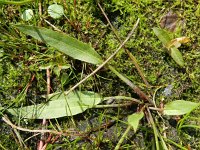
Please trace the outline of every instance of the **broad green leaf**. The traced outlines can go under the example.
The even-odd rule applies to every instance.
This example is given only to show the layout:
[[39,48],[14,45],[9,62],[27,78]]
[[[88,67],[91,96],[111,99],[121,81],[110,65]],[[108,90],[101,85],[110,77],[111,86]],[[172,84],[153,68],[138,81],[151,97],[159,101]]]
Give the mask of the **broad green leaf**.
[[94,64],[99,64],[103,61],[102,60],[100,56],[91,46],[80,41],[65,34],[61,33],[48,29],[40,27],[25,25],[15,25],[15,27],[19,29],[22,32],[33,37],[38,40],[43,42],[49,45],[66,54],[72,57],[72,58],[80,60]]
[[67,95],[63,93],[54,93],[49,95],[49,99],[50,101],[45,104],[40,104],[34,105],[18,108],[14,108],[8,109],[8,113],[9,112],[13,115],[31,119],[45,119],[43,118],[49,119],[62,117],[67,116],[71,116],[79,114],[83,112],[89,108],[91,108],[101,102],[101,96],[98,94],[93,92],[85,91],[86,92],[76,91],[78,92],[73,92]]
[[55,19],[59,18],[63,16],[64,12],[63,6],[56,4],[52,4],[54,5],[50,5],[48,8],[48,13],[51,17]]
[[184,61],[181,53],[176,47],[172,47],[171,49],[170,47],[170,52],[169,52],[171,56],[176,63],[182,67],[184,66]]
[[34,14],[32,9],[29,9],[25,10],[21,16],[21,18],[25,21],[31,20]]
[[155,33],[158,38],[168,50],[170,56],[173,58],[176,63],[182,67],[184,66],[184,63],[182,55],[180,51],[174,46],[169,48],[169,42],[170,44],[172,40],[166,31],[163,30],[158,28],[153,28],[154,33]]
[[139,123],[139,122],[143,117],[144,116],[143,112],[138,112],[140,113],[135,113],[131,115],[128,116],[128,122],[133,128],[136,133]]
[[196,103],[188,101],[181,100],[177,100],[172,102],[171,102],[165,105],[164,110],[164,114],[167,115],[183,115],[190,112],[191,111],[196,108],[200,105],[200,103]]

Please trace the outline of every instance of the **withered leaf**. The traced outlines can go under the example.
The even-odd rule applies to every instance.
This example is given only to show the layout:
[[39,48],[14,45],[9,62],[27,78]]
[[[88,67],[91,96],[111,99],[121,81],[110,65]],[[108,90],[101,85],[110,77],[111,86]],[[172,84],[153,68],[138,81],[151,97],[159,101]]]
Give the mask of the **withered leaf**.
[[176,28],[178,20],[178,18],[179,18],[177,14],[176,14],[171,11],[169,12],[161,18],[160,23],[161,28],[164,28],[172,32],[174,32]]
[[181,46],[181,44],[187,43],[191,41],[190,40],[188,37],[182,36],[184,37],[176,38],[167,43],[166,48],[168,48],[168,49],[172,47],[173,46],[175,46],[177,48]]

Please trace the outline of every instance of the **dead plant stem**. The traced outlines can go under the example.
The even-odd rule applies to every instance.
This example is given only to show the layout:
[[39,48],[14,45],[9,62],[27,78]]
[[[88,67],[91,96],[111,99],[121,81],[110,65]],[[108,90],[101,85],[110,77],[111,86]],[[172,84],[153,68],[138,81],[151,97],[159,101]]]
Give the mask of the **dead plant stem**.
[[69,90],[66,92],[66,95],[70,93],[71,92],[81,84],[86,81],[86,80],[92,76],[96,73],[110,61],[119,51],[125,44],[130,38],[134,32],[139,23],[139,19],[140,21],[139,17],[136,23],[129,34],[128,35],[127,37],[120,45],[115,51],[111,56],[110,54],[110,57],[106,60],[90,74],[83,79],[75,85]]
[[[126,46],[123,46],[126,52],[129,56],[133,62],[137,70],[143,81],[149,89],[150,85],[144,76],[144,75],[138,64],[136,59],[129,50],[124,47]],[[99,2],[98,5],[107,21],[115,35],[119,42],[122,43],[121,39],[120,39],[116,30],[111,23],[109,19],[101,6]]]
[[4,117],[3,115],[2,120],[9,125],[14,129],[16,129],[22,131],[36,133],[50,133],[59,135],[68,136],[72,136],[70,135],[77,136],[84,136],[80,133],[77,133],[77,131],[71,131],[71,130],[69,131],[61,132],[53,130],[42,129],[40,130],[41,129],[33,130],[29,129],[20,127],[15,125],[5,116]]

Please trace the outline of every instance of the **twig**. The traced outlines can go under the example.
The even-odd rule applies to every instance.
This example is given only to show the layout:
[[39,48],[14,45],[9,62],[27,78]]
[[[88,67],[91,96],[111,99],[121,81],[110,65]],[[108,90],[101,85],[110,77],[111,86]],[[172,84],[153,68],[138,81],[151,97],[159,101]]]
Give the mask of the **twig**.
[[44,19],[44,21],[48,24],[55,30],[61,32],[61,30],[59,29],[48,21],[49,20]]
[[[150,85],[144,76],[143,73],[140,68],[138,64],[136,59],[129,50],[124,47],[126,46],[123,46],[126,52],[129,56],[133,62],[139,74],[146,85],[148,87],[150,87]],[[109,19],[101,6],[99,2],[98,5],[103,14],[111,28],[117,38],[120,43],[122,43],[122,42],[117,33],[117,32],[111,23]]]
[[158,111],[159,112],[163,112],[163,109],[161,108],[153,107],[149,107],[149,109]]
[[121,96],[114,96],[110,97],[104,97],[102,101],[116,100],[120,100],[121,99],[125,100],[129,100],[136,103],[140,104],[143,103],[139,100],[131,97]]
[[25,88],[25,92],[27,92],[32,83],[33,79],[34,81],[35,75],[33,75],[31,79],[27,85],[26,90]]
[[99,70],[109,62],[119,51],[130,38],[134,32],[139,23],[139,19],[140,21],[139,17],[136,23],[131,31],[128,35],[127,37],[120,45],[112,55],[106,60],[97,68],[90,74],[82,80],[79,82],[69,90],[66,92],[66,95],[70,93],[71,92],[81,84],[87,80],[89,78],[99,71]]
[[[85,131],[87,132],[85,134],[89,135],[94,132],[97,132],[103,129],[107,129],[112,126],[116,123],[116,120],[109,120],[108,122],[104,123],[99,126],[95,126],[95,127],[89,129],[89,131]],[[119,117],[120,119],[122,118],[120,117]]]
[[94,108],[111,108],[118,107],[116,108],[121,107],[125,107],[130,106],[134,104],[135,104],[135,102],[131,102],[133,101],[127,103],[121,104],[117,104],[103,105],[98,105],[91,107]]
[[9,125],[14,129],[16,129],[22,131],[36,133],[50,133],[59,135],[68,136],[80,136],[84,137],[84,135],[80,133],[77,133],[77,131],[71,131],[71,130],[63,132],[59,132],[54,130],[46,130],[48,129],[40,130],[41,129],[33,130],[29,129],[20,127],[15,125],[5,116],[1,118],[3,119],[2,120]]
[[21,148],[23,148],[27,149],[27,147],[22,138],[20,134],[17,129],[14,129],[13,131],[13,135],[16,142],[17,143],[19,143]]
[[50,93],[51,86],[50,85],[50,72],[49,67],[46,71],[47,77],[47,98]]
[[[38,149],[38,150],[42,150],[45,149],[46,145],[47,144],[44,144],[45,135],[43,132],[41,135],[41,138],[39,142]],[[49,68],[46,69],[47,81],[47,98],[50,93],[50,88],[51,90],[50,85],[50,72]],[[43,119],[42,122],[42,130],[43,130],[47,127],[45,127],[47,123],[46,119]]]
[[136,94],[138,94],[138,95],[140,98],[141,99],[145,101],[147,101],[151,104],[153,104],[152,100],[150,99],[149,98],[141,89],[131,82],[128,78],[121,74],[114,68],[110,65],[108,65],[108,68],[114,73],[123,81],[130,87],[131,87]]

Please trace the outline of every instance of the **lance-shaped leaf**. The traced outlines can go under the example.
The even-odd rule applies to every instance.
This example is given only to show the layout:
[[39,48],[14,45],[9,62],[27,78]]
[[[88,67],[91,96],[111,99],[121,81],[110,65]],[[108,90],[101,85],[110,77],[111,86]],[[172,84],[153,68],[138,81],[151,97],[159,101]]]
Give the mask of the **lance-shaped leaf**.
[[49,119],[62,117],[67,116],[71,116],[76,115],[83,112],[89,108],[91,108],[101,102],[101,97],[99,94],[92,92],[87,91],[85,92],[78,91],[76,92],[72,92],[67,95],[63,93],[54,93],[49,95],[49,97],[50,101],[46,103],[42,104],[33,105],[19,108],[11,108],[7,110],[7,111],[13,115],[18,116],[23,118],[36,119],[45,119],[43,118]]
[[171,41],[171,39],[167,32],[159,28],[155,28],[157,27],[153,28],[154,33],[155,33],[158,38],[163,44],[166,48],[167,44]]
[[89,45],[78,40],[67,35],[63,33],[61,33],[48,29],[40,27],[25,25],[16,25],[14,26],[22,32],[33,37],[38,40],[43,42],[49,45],[66,54],[72,57],[72,58],[80,60],[94,64],[100,64],[102,61],[101,56]]
[[169,47],[169,44],[172,40],[166,31],[163,30],[158,28],[153,28],[154,33],[155,33],[158,38],[168,50],[169,55],[171,56],[176,63],[182,67],[184,66],[184,63],[183,58],[181,53],[175,46]]
[[182,67],[184,66],[184,63],[183,58],[181,53],[176,47],[172,47],[172,49],[171,47],[169,53],[175,62]]
[[133,114],[128,116],[128,122],[133,128],[136,133],[139,123],[139,122],[143,117],[144,116],[143,112],[137,112],[139,113],[135,113]]
[[188,101],[181,100],[177,100],[166,104],[164,108],[164,114],[167,115],[183,115],[190,112],[194,109],[198,107],[199,105],[200,107],[200,103],[196,103]]

